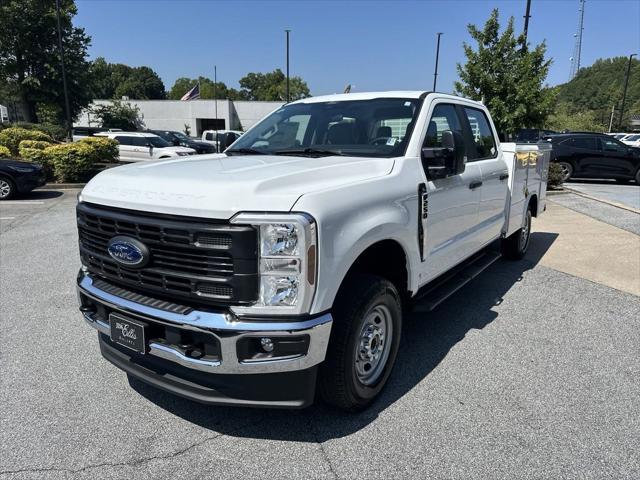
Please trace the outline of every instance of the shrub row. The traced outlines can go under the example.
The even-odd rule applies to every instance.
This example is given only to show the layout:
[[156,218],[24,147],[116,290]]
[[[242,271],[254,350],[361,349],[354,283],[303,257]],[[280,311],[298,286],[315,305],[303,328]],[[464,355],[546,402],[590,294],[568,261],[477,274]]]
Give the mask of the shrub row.
[[8,156],[21,157],[23,160],[41,164],[44,168],[48,178],[61,182],[69,182],[84,181],[96,163],[105,163],[118,162],[118,143],[114,140],[104,137],[88,137],[77,142],[59,144],[54,142],[52,138],[40,131],[12,127],[0,131],[0,156]]
[[548,179],[547,184],[548,189],[559,189],[562,185],[564,183],[562,169],[558,163],[551,162],[549,165]]

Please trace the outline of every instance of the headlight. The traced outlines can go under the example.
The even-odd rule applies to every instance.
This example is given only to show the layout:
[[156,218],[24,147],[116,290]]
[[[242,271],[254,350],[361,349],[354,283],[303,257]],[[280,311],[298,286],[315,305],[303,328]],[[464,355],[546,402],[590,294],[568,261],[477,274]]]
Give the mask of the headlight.
[[307,214],[283,214],[279,215],[242,213],[233,218],[230,223],[254,225],[259,231],[259,261],[260,283],[258,302],[250,307],[231,307],[236,314],[269,314],[288,315],[308,313],[315,293],[316,275],[317,238],[315,221]]

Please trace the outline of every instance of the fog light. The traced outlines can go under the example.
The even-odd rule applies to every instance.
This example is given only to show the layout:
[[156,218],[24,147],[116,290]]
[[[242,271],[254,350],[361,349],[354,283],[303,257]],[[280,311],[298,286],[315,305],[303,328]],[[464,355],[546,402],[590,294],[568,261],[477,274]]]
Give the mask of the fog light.
[[273,342],[270,338],[266,337],[262,337],[260,341],[262,347],[265,352],[271,352],[274,350],[274,346]]

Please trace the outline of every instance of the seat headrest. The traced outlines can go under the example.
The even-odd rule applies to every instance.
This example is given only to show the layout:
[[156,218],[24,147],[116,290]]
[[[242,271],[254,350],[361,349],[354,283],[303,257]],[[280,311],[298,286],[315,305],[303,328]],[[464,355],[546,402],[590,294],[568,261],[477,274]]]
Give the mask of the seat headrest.
[[376,138],[380,137],[384,137],[388,138],[392,136],[392,128],[389,126],[382,126],[377,129],[377,131]]
[[331,126],[328,131],[328,143],[333,144],[340,145],[344,145],[355,144],[354,124],[350,123],[338,123]]

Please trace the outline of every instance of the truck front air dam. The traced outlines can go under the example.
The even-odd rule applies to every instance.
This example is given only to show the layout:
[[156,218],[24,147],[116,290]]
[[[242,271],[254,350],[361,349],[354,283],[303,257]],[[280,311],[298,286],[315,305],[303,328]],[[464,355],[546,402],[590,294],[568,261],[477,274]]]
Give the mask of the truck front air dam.
[[[302,408],[312,404],[315,392],[317,366],[324,360],[333,319],[329,313],[311,317],[288,319],[265,319],[243,320],[227,312],[212,312],[190,309],[180,312],[173,306],[166,306],[153,299],[120,289],[116,291],[100,280],[82,272],[78,275],[78,293],[81,311],[86,322],[98,331],[101,353],[109,361],[132,376],[161,389],[189,399],[208,404],[290,408]],[[144,348],[135,349],[114,341],[110,322],[115,319],[128,319],[145,327]]]

